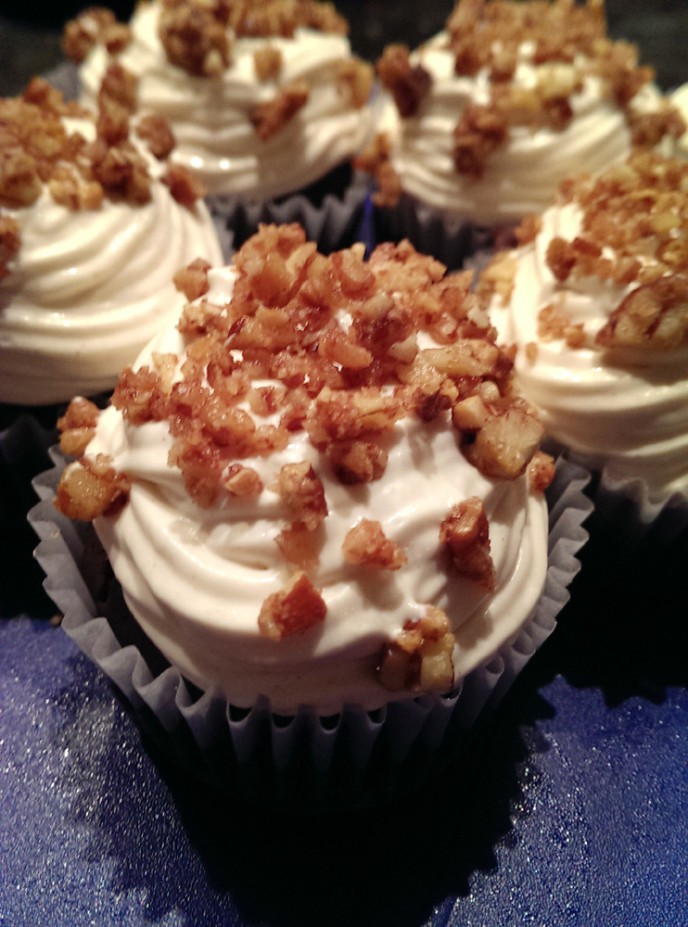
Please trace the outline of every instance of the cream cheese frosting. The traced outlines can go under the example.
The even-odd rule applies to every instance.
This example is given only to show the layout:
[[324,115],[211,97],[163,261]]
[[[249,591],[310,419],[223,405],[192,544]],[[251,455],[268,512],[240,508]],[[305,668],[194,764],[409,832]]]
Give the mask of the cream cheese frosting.
[[[314,705],[322,714],[333,713],[349,702],[374,710],[392,699],[414,696],[415,692],[389,692],[375,672],[385,643],[395,639],[409,620],[421,620],[430,605],[445,611],[455,638],[452,656],[455,681],[483,663],[522,628],[542,592],[547,564],[547,508],[542,492],[534,491],[525,473],[511,480],[486,476],[464,456],[447,411],[429,420],[405,415],[379,439],[389,458],[383,474],[369,483],[342,484],[303,428],[291,431],[287,445],[267,455],[252,455],[239,461],[259,474],[265,489],[255,498],[231,498],[226,494],[203,506],[190,497],[179,469],[169,466],[173,444],[167,420],[135,424],[112,406],[100,415],[86,456],[105,455],[130,484],[127,501],[116,514],[97,517],[94,523],[133,615],[166,657],[200,688],[219,687],[235,705],[249,707],[260,696],[268,696],[274,710],[289,712],[301,704]],[[288,514],[275,486],[283,465],[308,461],[322,482],[328,513],[322,524],[318,563],[308,575],[327,606],[323,622],[275,641],[261,633],[257,619],[263,603],[283,587],[291,571],[276,542]],[[468,498],[481,499],[487,518],[496,582],[490,593],[471,578],[446,572],[438,526],[450,508]],[[344,561],[341,548],[348,531],[364,519],[378,521],[388,539],[403,550],[407,560],[400,570],[368,570]],[[174,355],[177,359],[175,378],[180,378],[186,348],[180,331],[169,329],[157,335],[137,360],[138,369],[153,365],[156,357]],[[224,306],[237,283],[234,269],[210,270],[204,302]],[[345,308],[336,315],[344,330],[350,323]],[[255,419],[270,424],[276,416]]]
[[[605,469],[615,481],[641,478],[648,487],[650,499],[660,500],[675,492],[688,494],[688,346],[685,337],[674,344],[599,344],[598,333],[607,326],[626,298],[640,290],[638,279],[626,282],[601,277],[593,269],[561,281],[553,271],[547,252],[556,238],[571,242],[586,236],[584,207],[575,199],[549,208],[542,216],[536,238],[510,254],[501,267],[514,278],[509,297],[494,295],[489,312],[503,343],[517,344],[516,374],[524,396],[537,407],[547,431],[561,443],[584,455],[589,464]],[[649,270],[657,264],[652,253],[656,243],[639,235],[635,252],[642,265]],[[558,332],[545,322],[543,331],[541,312],[551,309],[555,310]],[[618,265],[624,255],[605,245],[601,255]],[[685,211],[672,237],[678,243],[685,242]],[[677,272],[686,273],[685,243]],[[658,213],[645,201],[648,216]],[[675,313],[686,313],[688,307],[678,305]]]
[[[210,194],[227,194],[244,199],[268,199],[302,189],[352,157],[362,147],[371,126],[368,106],[353,104],[339,70],[353,59],[347,37],[299,27],[291,37],[275,36],[260,38],[245,36],[233,38],[230,65],[215,77],[196,76],[173,64],[167,58],[158,34],[161,3],[139,3],[131,21],[131,41],[117,56],[120,63],[138,79],[139,109],[167,117],[178,141],[172,159],[196,173]],[[308,87],[308,100],[290,121],[270,138],[261,140],[250,117],[257,107],[274,99],[280,89],[297,84]],[[103,45],[96,45],[79,69],[84,103],[93,105],[110,56]],[[262,80],[257,77],[254,54],[267,46],[280,55],[281,65],[278,75]]]
[[[169,324],[176,312],[173,273],[197,257],[218,263],[222,256],[217,235],[205,205],[199,201],[192,208],[177,204],[168,187],[159,181],[163,166],[149,155],[145,155],[153,179],[150,202],[135,204],[106,198],[97,209],[73,209],[54,201],[46,185],[32,205],[2,208],[3,215],[17,221],[21,243],[8,275],[0,281],[0,401],[26,405],[48,404],[70,399],[74,394],[95,395],[112,388],[122,367],[133,359],[161,325]],[[67,129],[91,140],[96,133],[91,119],[67,119]]]
[[[487,61],[467,74],[456,66],[458,48],[448,31],[443,31],[410,54],[408,82],[413,86],[419,72],[426,75],[427,86],[419,82],[417,107],[401,115],[391,103],[385,127],[390,139],[390,162],[403,192],[432,209],[485,226],[511,225],[530,213],[543,211],[550,203],[561,180],[578,171],[598,172],[630,154],[633,134],[625,110],[610,89],[609,82],[585,51],[586,42],[579,42],[579,49],[542,59],[539,43],[525,39],[511,47],[496,40]],[[467,172],[457,170],[455,129],[466,113],[476,107],[490,110],[495,92],[511,97],[504,109],[508,126],[506,138],[484,157],[479,171]],[[626,105],[634,115],[657,113],[666,106],[656,85],[645,81]],[[569,114],[560,121],[538,123],[534,106],[558,108]],[[508,77],[494,78],[491,73],[506,52],[514,54],[513,71]],[[469,41],[478,41],[484,24],[478,20]],[[531,15],[543,18],[550,12],[542,5]],[[467,128],[464,134],[472,144],[478,137]],[[471,4],[462,1],[457,5],[458,15]],[[485,21],[489,23],[490,3],[484,4]],[[480,17],[483,4],[473,5],[479,12],[465,15]],[[613,45],[607,41],[611,61]],[[529,4],[512,4],[525,9]],[[560,28],[553,21],[552,32]],[[594,46],[590,38],[588,52]]]

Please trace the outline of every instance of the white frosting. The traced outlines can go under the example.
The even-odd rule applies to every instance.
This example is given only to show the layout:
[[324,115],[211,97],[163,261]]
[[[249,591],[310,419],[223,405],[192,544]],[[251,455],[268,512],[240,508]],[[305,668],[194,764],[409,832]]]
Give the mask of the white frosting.
[[[679,87],[672,93],[670,98],[671,102],[679,111],[688,124],[688,82]],[[677,142],[678,153],[685,158],[688,157],[688,129]]]
[[[447,46],[447,33],[441,33],[411,55],[411,65],[421,64],[433,76],[432,85],[413,118],[395,119],[391,160],[405,192],[435,209],[484,225],[510,224],[533,212],[541,212],[550,204],[560,183],[566,176],[583,171],[596,173],[627,156],[630,150],[630,134],[623,112],[605,93],[601,81],[595,76],[585,76],[580,90],[570,96],[574,117],[562,131],[544,128],[534,130],[526,126],[511,127],[507,142],[488,157],[482,177],[478,179],[457,173],[453,158],[453,131],[466,105],[487,104],[490,98],[490,85],[485,68],[473,77],[455,75],[454,54]],[[536,66],[530,61],[531,51],[525,44],[511,84],[524,88],[534,87],[550,65]],[[659,105],[660,95],[655,86],[645,85],[632,102],[639,111],[653,110]]]
[[[651,498],[663,498],[675,491],[688,495],[688,347],[674,350],[616,348],[605,352],[593,345],[594,336],[631,289],[590,277],[558,283],[546,263],[547,246],[555,235],[572,241],[581,229],[581,210],[574,204],[551,208],[542,216],[542,227],[534,242],[514,252],[518,263],[513,292],[507,308],[495,297],[490,314],[503,343],[517,343],[516,375],[525,397],[537,406],[547,431],[562,443],[593,458],[617,479],[638,477],[647,482]],[[573,324],[583,324],[589,347],[571,348],[561,339],[542,341],[537,334],[538,312],[550,303]],[[528,359],[526,345],[537,344],[535,360]]]
[[[531,494],[526,476],[512,482],[489,480],[463,458],[447,419],[429,425],[407,418],[397,424],[388,442],[389,462],[382,478],[369,485],[345,486],[334,479],[304,432],[294,434],[287,448],[266,458],[242,460],[257,470],[268,487],[285,463],[309,459],[323,483],[328,507],[319,567],[311,578],[327,603],[327,618],[316,628],[275,641],[260,635],[257,618],[265,597],[282,589],[289,572],[274,542],[287,517],[277,494],[266,488],[257,500],[224,499],[208,509],[197,506],[185,491],[180,472],[166,465],[170,440],[165,422],[133,427],[112,407],[102,415],[88,452],[111,454],[116,468],[127,473],[132,482],[130,499],[116,517],[97,519],[96,527],[133,614],[158,647],[187,677],[205,689],[217,684],[235,705],[250,706],[260,694],[270,697],[274,708],[288,712],[300,704],[312,704],[325,714],[351,701],[371,709],[409,693],[388,693],[377,680],[375,669],[383,645],[395,636],[408,618],[421,618],[430,602],[446,611],[456,635],[454,662],[457,679],[485,661],[520,628],[532,610],[543,587],[547,557],[547,511],[543,496]],[[450,575],[441,567],[439,526],[451,506],[475,494],[482,499],[489,520],[492,551],[498,579],[498,591],[490,597],[469,581]],[[380,521],[387,536],[404,548],[409,561],[400,571],[370,571],[345,565],[340,548],[346,532],[363,517]],[[175,329],[157,336],[138,361],[145,364],[152,351],[181,353],[184,345]],[[211,302],[232,289],[232,271],[211,271]]]
[[[169,63],[157,34],[160,5],[155,2],[138,6],[131,20],[132,41],[117,59],[139,79],[138,96],[140,108],[166,116],[173,128],[178,143],[171,159],[193,170],[212,194],[223,193],[249,199],[276,197],[305,187],[359,152],[368,133],[370,116],[368,108],[354,109],[337,86],[337,66],[352,57],[347,37],[298,28],[293,38],[270,37],[269,44],[281,52],[283,64],[277,80],[258,81],[255,72],[253,53],[266,44],[266,39],[244,38],[234,39],[231,65],[218,78],[196,77]],[[248,116],[257,104],[273,100],[280,87],[302,80],[309,86],[309,100],[288,124],[267,141],[260,141]],[[85,103],[93,105],[108,59],[107,51],[98,45],[79,69]]]
[[[216,263],[222,258],[218,239],[205,205],[198,203],[192,211],[179,205],[160,181],[151,183],[151,201],[140,206],[105,199],[99,209],[74,211],[56,203],[45,188],[36,202],[29,207],[2,210],[18,222],[21,236],[20,250],[8,276],[0,282],[0,401],[22,404],[43,404],[64,401],[77,394],[95,395],[113,387],[122,368],[133,361],[143,346],[162,325],[168,324],[178,316],[178,295],[171,281],[175,272],[199,256]],[[95,131],[89,120],[68,120],[68,127],[91,139]],[[158,177],[163,168],[149,157],[150,172]]]

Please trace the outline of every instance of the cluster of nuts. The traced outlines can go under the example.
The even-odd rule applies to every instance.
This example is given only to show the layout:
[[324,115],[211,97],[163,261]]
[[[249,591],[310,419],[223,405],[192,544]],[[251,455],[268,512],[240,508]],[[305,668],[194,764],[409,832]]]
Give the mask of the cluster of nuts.
[[[492,154],[506,144],[514,127],[563,131],[573,119],[572,97],[581,91],[587,77],[600,78],[609,98],[624,112],[635,147],[654,148],[663,137],[679,138],[685,130],[685,123],[675,108],[667,105],[648,113],[635,111],[631,104],[639,90],[654,77],[651,68],[639,66],[636,47],[624,42],[613,42],[607,38],[602,3],[593,0],[580,7],[567,0],[511,2],[498,0],[459,0],[447,23],[448,47],[454,57],[455,74],[470,77],[485,71],[491,96],[486,104],[469,104],[461,111],[453,131],[453,157],[456,173],[479,180]],[[433,86],[433,76],[419,63],[415,63],[407,46],[389,45],[376,65],[380,82],[391,93],[402,119],[415,116]],[[377,176],[379,205],[395,206],[402,189],[389,164],[389,147],[378,141],[360,163]],[[534,86],[519,86],[512,82],[524,42],[533,50],[529,58],[538,70]]]
[[[179,325],[186,341],[184,358],[154,354],[151,365],[124,371],[111,399],[130,425],[167,421],[173,441],[168,463],[180,470],[189,493],[200,507],[235,498],[256,498],[268,488],[280,497],[285,522],[275,544],[292,571],[288,585],[264,602],[259,619],[260,631],[275,640],[302,631],[325,619],[327,608],[315,583],[323,528],[330,513],[319,469],[346,485],[375,484],[387,465],[386,444],[398,421],[408,416],[427,423],[443,419],[456,432],[463,455],[482,472],[493,479],[516,479],[528,469],[534,489],[544,489],[552,477],[552,462],[538,451],[543,427],[512,388],[512,357],[495,345],[495,333],[470,285],[470,274],[447,275],[443,264],[417,253],[408,242],[381,245],[365,261],[362,245],[324,257],[299,226],[263,226],[234,257],[236,276],[230,300],[221,305],[208,301],[208,265],[198,260],[176,276],[176,285],[188,300]],[[470,498],[450,509],[438,528],[438,545],[445,550],[447,568],[492,592],[495,586],[488,525],[480,499]],[[103,459],[68,468],[58,490],[58,507],[70,517],[95,518],[126,504],[129,482]],[[366,570],[403,570],[407,553],[385,535],[383,524],[366,518],[350,528],[343,543],[342,558],[352,568]],[[419,667],[431,651],[444,669],[439,688],[448,688],[447,663],[437,655],[449,651],[450,632],[433,611],[433,620],[405,629],[401,649]],[[249,460],[284,450],[295,432],[304,432],[321,457],[318,468],[307,462],[284,464],[273,484],[266,488]],[[64,450],[83,456],[97,421],[98,410],[82,400],[72,404],[61,424]],[[437,346],[424,349],[418,342],[422,332],[430,335]],[[421,674],[427,683],[430,661]],[[418,680],[410,668],[404,678]]]

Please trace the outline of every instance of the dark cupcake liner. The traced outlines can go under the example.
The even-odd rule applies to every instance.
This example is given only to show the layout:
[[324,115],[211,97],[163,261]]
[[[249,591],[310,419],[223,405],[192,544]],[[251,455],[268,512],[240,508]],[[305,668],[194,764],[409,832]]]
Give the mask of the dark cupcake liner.
[[576,556],[588,537],[583,525],[593,507],[583,492],[590,474],[562,459],[548,494],[550,509],[549,562],[545,588],[534,610],[515,637],[499,648],[489,661],[466,676],[452,693],[445,696],[425,695],[393,702],[373,712],[348,704],[335,716],[322,717],[307,705],[288,717],[272,712],[268,699],[259,699],[250,710],[236,709],[218,690],[200,692],[162,658],[128,612],[91,526],[65,520],[53,507],[55,488],[65,462],[58,451],[53,451],[54,468],[40,475],[33,484],[41,500],[28,517],[40,540],[35,554],[46,575],[44,588],[64,615],[62,626],[87,657],[97,664],[129,702],[138,721],[160,746],[201,777],[222,788],[236,789],[249,798],[295,810],[318,811],[380,803],[414,788],[460,750],[509,689],[519,672],[555,628],[557,615],[569,597],[568,587],[581,566]]

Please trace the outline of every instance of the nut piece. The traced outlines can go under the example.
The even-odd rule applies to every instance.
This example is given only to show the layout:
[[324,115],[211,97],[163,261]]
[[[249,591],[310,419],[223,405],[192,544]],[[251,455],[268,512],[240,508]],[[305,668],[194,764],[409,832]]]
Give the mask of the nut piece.
[[320,594],[313,586],[304,572],[300,571],[295,573],[281,591],[270,596],[263,603],[258,619],[259,631],[265,636],[273,640],[278,640],[296,633],[302,633],[323,621],[326,615],[326,605]]
[[364,519],[348,531],[342,546],[345,561],[351,565],[358,566],[364,566],[378,570],[397,570],[406,563],[407,559],[406,555],[400,547],[386,537],[379,521]]
[[300,81],[281,88],[276,96],[271,100],[257,105],[251,113],[250,118],[258,136],[263,141],[267,141],[287,125],[307,102],[309,97],[309,88],[305,82]]
[[21,239],[19,226],[15,219],[10,216],[0,214],[0,281],[10,273],[9,265],[16,257],[19,251]]
[[688,341],[688,276],[676,274],[661,278],[654,284],[639,287],[632,291],[612,313],[607,323],[598,333],[596,339],[597,344],[605,348],[649,346],[664,349],[680,347]]
[[466,457],[482,474],[491,478],[512,480],[517,478],[524,472],[543,437],[544,429],[539,420],[533,415],[518,407],[512,407],[499,414],[490,415],[486,422],[476,433],[473,441],[463,443],[462,448]]
[[94,435],[100,411],[94,403],[82,397],[75,397],[70,403],[64,415],[58,419],[57,426],[60,432],[60,447],[65,455],[77,457],[85,453],[86,447]]
[[448,692],[454,684],[454,671],[452,659],[455,639],[449,628],[449,624],[446,614],[436,607],[429,606],[426,615],[418,620],[405,621],[404,628],[394,641],[384,646],[377,670],[379,680],[384,687],[392,691],[433,692]]
[[323,485],[310,464],[305,462],[284,465],[280,471],[275,489],[279,494],[293,524],[297,524],[311,531],[318,527],[328,514]]
[[477,497],[470,498],[454,506],[442,522],[440,528],[440,542],[449,550],[454,568],[460,575],[472,580],[490,592],[494,591],[496,583],[495,570],[490,551],[489,525],[481,500]]
[[429,72],[420,65],[410,66],[409,50],[405,45],[393,44],[386,47],[376,65],[379,78],[381,83],[392,95],[401,116],[405,119],[416,114],[423,98],[431,88],[432,78]]
[[85,457],[65,469],[58,484],[55,505],[58,510],[67,517],[75,520],[90,521],[102,515],[111,514],[126,501],[129,490],[129,482],[126,476],[117,472],[111,465],[110,457],[99,455],[93,459]]

